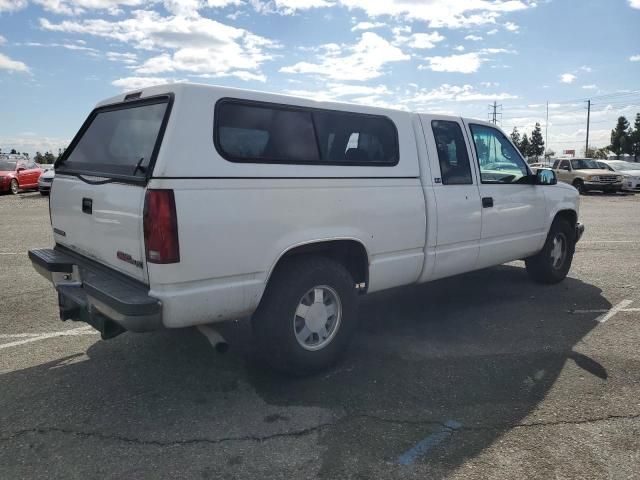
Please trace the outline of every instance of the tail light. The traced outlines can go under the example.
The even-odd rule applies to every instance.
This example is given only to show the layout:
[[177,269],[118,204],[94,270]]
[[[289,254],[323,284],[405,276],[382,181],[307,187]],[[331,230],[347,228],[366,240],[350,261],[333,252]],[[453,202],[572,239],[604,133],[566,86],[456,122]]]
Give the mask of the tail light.
[[143,219],[143,224],[145,244],[146,260],[151,263],[161,264],[178,263],[180,260],[177,219],[174,194],[173,190],[165,189],[151,189],[146,191]]

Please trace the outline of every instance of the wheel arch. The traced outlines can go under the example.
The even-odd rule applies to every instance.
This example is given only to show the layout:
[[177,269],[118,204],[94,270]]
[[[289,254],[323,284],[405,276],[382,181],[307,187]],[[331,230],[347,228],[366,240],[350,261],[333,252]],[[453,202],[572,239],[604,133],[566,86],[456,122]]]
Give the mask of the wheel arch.
[[577,224],[577,220],[578,216],[576,211],[571,209],[562,209],[557,212],[554,217],[554,221],[558,218],[562,218],[567,220],[573,228]]
[[287,260],[293,257],[301,255],[316,255],[325,256],[338,262],[344,266],[350,273],[356,285],[360,285],[360,292],[365,293],[369,283],[369,254],[365,246],[360,240],[353,238],[332,238],[330,239],[320,239],[293,245],[288,248],[281,253],[271,267],[266,278],[265,285],[268,285],[275,271]]

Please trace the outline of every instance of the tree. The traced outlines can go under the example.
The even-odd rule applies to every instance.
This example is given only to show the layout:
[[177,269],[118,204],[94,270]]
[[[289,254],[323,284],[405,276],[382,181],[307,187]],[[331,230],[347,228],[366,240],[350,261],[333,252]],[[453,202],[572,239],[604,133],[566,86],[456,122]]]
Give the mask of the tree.
[[44,153],[43,159],[43,163],[48,164],[53,164],[55,160],[55,156],[50,152],[48,151]]
[[551,158],[555,156],[556,155],[555,151],[551,149],[547,149],[545,153],[545,158]]
[[526,158],[530,155],[530,149],[531,145],[528,138],[527,134],[526,133],[522,136],[522,140],[518,146],[519,149],[521,154]]
[[640,111],[636,116],[634,124],[634,128],[630,135],[631,145],[631,153],[634,157],[634,161],[638,162],[638,158],[640,155]]
[[56,158],[56,161],[60,159],[66,150],[66,146],[65,148],[59,148],[58,150],[58,154]]
[[623,154],[627,153],[631,154],[631,140],[629,130],[629,123],[624,116],[620,116],[614,129],[611,133],[611,144],[609,148],[618,158]]
[[511,131],[510,137],[515,146],[518,147],[521,141],[521,137],[517,127],[514,127],[512,133]]
[[44,163],[44,158],[42,154],[38,151],[37,151],[34,157],[34,161],[39,164]]
[[14,149],[13,148],[10,150],[10,154],[18,154],[18,152]]
[[534,129],[531,134],[530,145],[530,154],[536,157],[537,161],[538,157],[544,153],[544,145],[545,145],[541,130],[540,123],[536,122]]

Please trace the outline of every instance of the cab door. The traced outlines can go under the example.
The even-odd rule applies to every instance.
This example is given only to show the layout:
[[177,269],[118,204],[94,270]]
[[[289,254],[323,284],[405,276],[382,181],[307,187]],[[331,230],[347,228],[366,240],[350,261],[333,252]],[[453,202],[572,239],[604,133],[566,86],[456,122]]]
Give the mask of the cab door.
[[471,165],[471,152],[465,139],[464,126],[459,118],[427,115],[420,115],[429,154],[428,159],[432,178],[430,183],[435,199],[435,212],[437,217],[436,228],[435,264],[430,279],[441,278],[473,270],[476,266],[479,250],[479,244],[481,233],[481,205],[476,174]]
[[571,168],[571,164],[569,160],[561,160],[558,166],[558,170],[556,170],[556,175],[557,173],[558,180],[571,184],[572,182]]
[[481,122],[470,122],[467,126],[467,131],[474,145],[474,162],[479,178],[479,187],[482,209],[482,229],[477,267],[482,268],[528,257],[536,253],[541,249],[546,237],[546,202],[543,187],[531,183],[531,173],[525,161],[509,139],[498,129],[492,125]]

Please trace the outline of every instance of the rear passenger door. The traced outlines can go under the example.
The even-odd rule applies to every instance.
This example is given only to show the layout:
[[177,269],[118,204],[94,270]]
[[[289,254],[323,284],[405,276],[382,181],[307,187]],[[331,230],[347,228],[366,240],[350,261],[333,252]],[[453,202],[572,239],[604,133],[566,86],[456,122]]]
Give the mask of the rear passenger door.
[[530,172],[525,161],[510,141],[500,130],[489,125],[471,122],[469,126],[469,132],[474,144],[474,154],[480,179],[479,188],[482,207],[482,233],[477,267],[481,268],[527,257],[540,251],[546,235],[546,202],[542,186],[533,184],[529,176]]
[[437,221],[436,256],[432,279],[446,277],[475,269],[479,249],[479,242],[481,234],[481,204],[476,175],[471,165],[471,152],[465,139],[464,126],[460,120],[450,117],[446,118],[427,115],[420,115],[428,147],[430,168],[432,174],[433,190],[435,197]]

